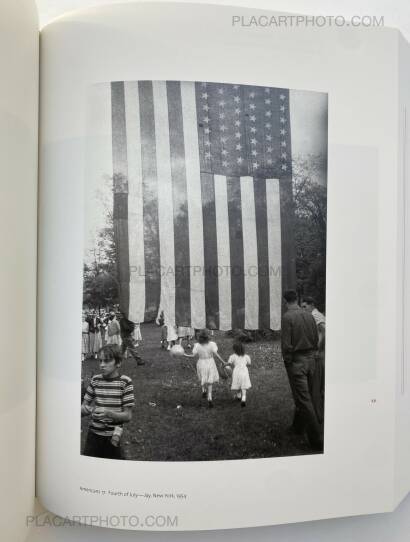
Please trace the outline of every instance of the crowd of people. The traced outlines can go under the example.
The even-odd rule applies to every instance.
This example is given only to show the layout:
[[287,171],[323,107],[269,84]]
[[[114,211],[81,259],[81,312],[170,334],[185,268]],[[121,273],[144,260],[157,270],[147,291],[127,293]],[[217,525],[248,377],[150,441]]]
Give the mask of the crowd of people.
[[[83,316],[83,360],[90,356],[99,358],[101,373],[92,377],[83,397],[81,412],[83,416],[92,416],[83,454],[97,457],[122,458],[121,439],[123,424],[130,421],[135,403],[132,380],[120,372],[121,361],[128,352],[138,365],[145,364],[138,352],[138,346],[142,340],[140,326],[127,319],[125,315],[112,311],[98,315],[94,310]],[[305,297],[299,306],[296,291],[288,290],[283,294],[286,307],[282,320],[282,354],[295,406],[295,412],[292,428],[295,432],[305,435],[314,451],[323,451],[324,393],[325,347],[325,316],[315,307],[315,301],[310,297]],[[213,408],[213,388],[221,376],[231,375],[231,388],[234,399],[240,402],[242,408],[246,406],[247,393],[251,386],[249,370],[251,358],[245,351],[245,344],[238,339],[233,342],[231,354],[226,362],[219,353],[217,344],[212,338],[213,331],[171,326],[164,320],[163,312],[156,321],[161,328],[160,348],[165,348],[173,354],[197,359],[196,371],[202,395],[207,401],[209,408]]]
[[[84,311],[82,317],[82,361],[91,357],[97,359],[100,350],[103,346],[116,344],[120,347],[123,354],[127,351],[137,359],[139,357],[136,349],[142,340],[140,324],[129,321],[122,313],[113,310],[108,312],[104,311],[98,313],[94,310],[88,312]],[[142,361],[138,359],[139,364]]]

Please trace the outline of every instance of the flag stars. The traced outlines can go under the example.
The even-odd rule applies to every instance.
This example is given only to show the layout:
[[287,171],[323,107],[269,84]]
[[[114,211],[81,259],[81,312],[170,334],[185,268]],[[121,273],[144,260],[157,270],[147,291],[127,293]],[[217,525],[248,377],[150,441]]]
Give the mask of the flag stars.
[[[272,172],[278,169],[285,175],[290,171],[289,154],[287,150],[290,129],[288,113],[289,108],[288,103],[289,98],[286,89],[280,90],[267,87],[257,88],[237,84],[233,85],[202,83],[198,83],[199,109],[202,113],[199,118],[203,124],[204,156],[208,164],[217,157],[215,153],[218,146],[219,164],[224,168],[226,176],[235,169],[242,171],[245,165],[249,175],[248,167],[257,176],[268,171]],[[211,135],[215,136],[215,129],[217,134],[216,147]],[[262,123],[260,129],[256,122]]]
[[202,82],[201,85],[204,89],[207,85],[207,83],[206,82]]

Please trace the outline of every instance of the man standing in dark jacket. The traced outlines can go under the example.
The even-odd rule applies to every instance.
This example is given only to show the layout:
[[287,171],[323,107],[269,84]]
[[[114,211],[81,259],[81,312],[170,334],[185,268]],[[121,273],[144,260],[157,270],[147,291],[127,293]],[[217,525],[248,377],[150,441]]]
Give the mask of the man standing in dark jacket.
[[310,445],[317,451],[323,451],[323,432],[316,413],[312,394],[315,384],[316,359],[318,347],[318,333],[316,323],[312,315],[308,312],[301,309],[297,303],[297,293],[293,290],[289,290],[284,293],[287,309],[282,319],[282,353],[296,408],[294,424],[294,428],[306,431]]

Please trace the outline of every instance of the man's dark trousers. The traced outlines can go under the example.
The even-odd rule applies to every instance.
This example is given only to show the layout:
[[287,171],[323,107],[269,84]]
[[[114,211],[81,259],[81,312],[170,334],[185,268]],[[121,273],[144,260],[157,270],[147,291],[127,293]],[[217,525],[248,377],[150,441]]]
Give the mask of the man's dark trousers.
[[137,363],[139,365],[143,365],[144,363],[138,353],[138,351],[135,345],[135,343],[134,339],[130,336],[123,336],[122,339],[122,354],[124,355],[127,349]]
[[319,450],[323,449],[323,438],[321,428],[313,402],[313,396],[317,375],[315,374],[317,362],[315,350],[308,352],[297,352],[292,355],[292,361],[287,361],[285,364],[296,408],[295,424],[297,418],[304,425],[310,444],[315,450]]

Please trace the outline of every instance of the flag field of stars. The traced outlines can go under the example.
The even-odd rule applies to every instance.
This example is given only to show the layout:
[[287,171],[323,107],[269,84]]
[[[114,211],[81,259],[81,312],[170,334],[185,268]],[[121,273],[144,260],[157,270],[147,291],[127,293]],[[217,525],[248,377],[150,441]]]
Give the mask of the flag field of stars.
[[266,87],[198,82],[196,88],[201,171],[229,176],[247,176],[266,178],[289,178],[291,174],[291,147],[289,109],[289,91],[285,89]]

